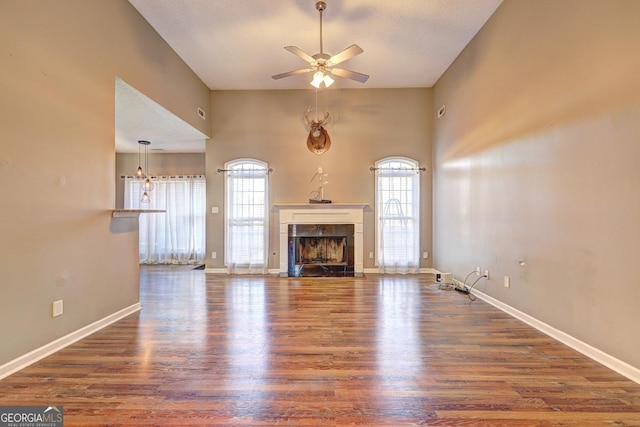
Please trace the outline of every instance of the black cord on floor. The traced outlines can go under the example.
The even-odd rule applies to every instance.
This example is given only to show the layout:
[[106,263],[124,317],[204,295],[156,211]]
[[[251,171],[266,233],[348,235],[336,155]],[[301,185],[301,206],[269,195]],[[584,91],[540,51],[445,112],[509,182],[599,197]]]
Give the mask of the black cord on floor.
[[467,290],[467,281],[472,275],[476,273],[476,269],[468,274],[465,278],[463,282],[462,289],[458,288],[453,284],[449,284],[439,283],[438,289],[442,290],[449,291],[455,290],[459,292],[467,295],[471,303],[477,299],[471,292],[474,287],[480,279],[488,277],[486,275],[482,275],[477,278],[471,285]]
[[486,275],[482,275],[476,279],[471,286],[468,291],[468,296],[470,300],[470,302],[472,302],[476,300],[476,298],[471,292],[474,287],[480,279],[488,277]]

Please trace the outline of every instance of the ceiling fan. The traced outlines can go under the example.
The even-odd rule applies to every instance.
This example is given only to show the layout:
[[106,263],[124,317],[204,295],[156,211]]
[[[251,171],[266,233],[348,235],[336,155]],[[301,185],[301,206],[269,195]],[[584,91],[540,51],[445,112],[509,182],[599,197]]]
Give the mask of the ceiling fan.
[[323,52],[322,25],[323,12],[326,8],[326,3],[323,1],[318,1],[315,5],[316,10],[318,10],[320,15],[320,53],[313,55],[309,55],[301,49],[295,46],[287,46],[283,48],[298,56],[309,63],[308,67],[271,76],[275,80],[294,75],[301,74],[315,71],[311,84],[318,89],[323,82],[325,87],[329,87],[334,81],[331,75],[350,79],[363,83],[367,81],[369,77],[368,75],[345,69],[334,67],[339,64],[365,51],[357,45],[353,44],[335,55],[331,56]]

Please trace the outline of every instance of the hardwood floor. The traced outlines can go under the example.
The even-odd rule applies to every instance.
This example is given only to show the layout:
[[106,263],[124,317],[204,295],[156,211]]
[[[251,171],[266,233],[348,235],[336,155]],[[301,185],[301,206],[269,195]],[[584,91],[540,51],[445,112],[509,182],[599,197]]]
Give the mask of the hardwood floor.
[[432,275],[408,276],[371,276],[364,278],[292,279],[265,277],[204,275],[203,271],[171,267],[141,268],[141,299],[143,310],[5,379],[0,382],[0,405],[64,405],[65,426],[133,425],[312,425],[333,426],[356,425],[379,426],[423,425],[466,426],[640,426],[640,386],[555,341],[479,300],[472,303],[460,293],[439,290]]

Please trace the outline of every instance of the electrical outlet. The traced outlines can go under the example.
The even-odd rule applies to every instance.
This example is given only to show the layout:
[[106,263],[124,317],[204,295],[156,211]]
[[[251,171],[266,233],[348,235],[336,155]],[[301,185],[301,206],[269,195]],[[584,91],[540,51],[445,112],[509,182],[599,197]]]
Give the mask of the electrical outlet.
[[374,252],[369,252],[369,258],[372,259],[374,258]]
[[489,270],[485,270],[484,273],[485,278],[488,280],[490,279]]
[[217,253],[216,252],[212,252],[211,254],[211,258],[214,259],[218,258],[217,257]]
[[475,270],[476,276],[479,276],[477,277],[481,276],[481,267],[479,266],[477,266]]
[[504,276],[504,287],[506,288],[510,288],[510,277],[508,276]]
[[218,214],[219,212],[219,208],[216,206],[215,206],[211,208],[211,213],[214,214]]
[[423,259],[428,259],[429,257],[429,252],[425,252],[427,251],[423,252]]
[[63,313],[63,300],[57,300],[59,301],[54,301],[52,304],[52,317],[56,317],[62,315]]

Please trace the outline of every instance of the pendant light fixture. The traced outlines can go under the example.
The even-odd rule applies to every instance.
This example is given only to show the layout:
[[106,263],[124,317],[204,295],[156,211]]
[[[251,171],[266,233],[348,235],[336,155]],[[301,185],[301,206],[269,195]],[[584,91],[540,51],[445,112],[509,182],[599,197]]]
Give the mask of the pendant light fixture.
[[[136,177],[143,180],[142,187],[141,185],[142,194],[140,202],[147,205],[150,201],[149,191],[150,192],[153,190],[154,186],[150,178],[145,171],[148,172],[148,147],[152,142],[144,140],[139,140],[139,165],[136,173]],[[142,164],[140,161],[140,146],[144,146],[144,169],[142,168]]]
[[144,173],[143,169],[141,165],[141,146],[145,141],[138,141],[139,144],[138,149],[138,165],[139,165],[136,172],[136,178],[141,179],[144,177]]

